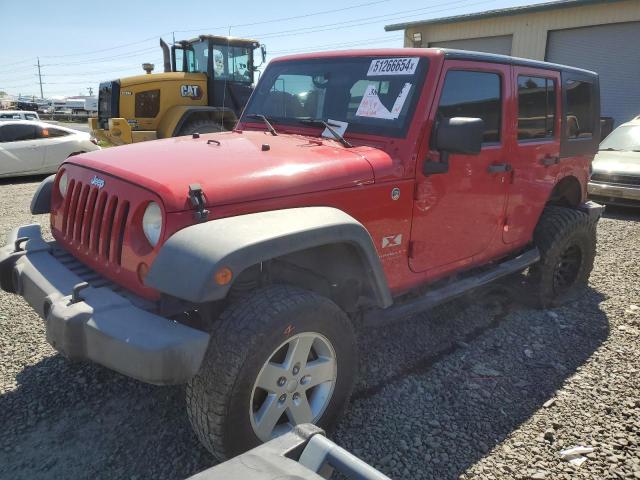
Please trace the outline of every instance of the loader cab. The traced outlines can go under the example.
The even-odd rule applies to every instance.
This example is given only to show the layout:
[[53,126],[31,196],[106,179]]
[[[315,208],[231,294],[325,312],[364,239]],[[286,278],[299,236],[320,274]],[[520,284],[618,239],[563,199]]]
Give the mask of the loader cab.
[[[192,40],[177,42],[171,49],[171,69],[175,72],[202,73],[207,74],[208,92],[208,102],[209,106],[232,108],[238,116],[251,94],[255,78],[257,67],[265,61],[266,51],[257,41],[237,38],[206,35],[202,35]],[[261,61],[257,66],[254,59],[254,51],[260,47]]]

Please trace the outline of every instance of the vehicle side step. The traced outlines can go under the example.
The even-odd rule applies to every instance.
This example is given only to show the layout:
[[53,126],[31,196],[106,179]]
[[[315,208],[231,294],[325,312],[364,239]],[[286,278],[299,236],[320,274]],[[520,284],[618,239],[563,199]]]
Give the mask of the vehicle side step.
[[429,291],[425,294],[413,300],[392,306],[386,309],[378,309],[368,312],[364,318],[364,326],[369,327],[379,327],[408,317],[431,308],[479,287],[484,286],[498,279],[523,270],[540,259],[540,254],[538,248],[533,248],[516,257],[498,264],[492,269],[483,271],[442,287]]

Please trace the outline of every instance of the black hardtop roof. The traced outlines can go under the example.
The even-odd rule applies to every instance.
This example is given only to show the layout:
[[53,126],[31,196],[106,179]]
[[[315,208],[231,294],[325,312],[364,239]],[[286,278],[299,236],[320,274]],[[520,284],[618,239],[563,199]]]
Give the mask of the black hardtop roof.
[[504,55],[462,50],[443,48],[435,48],[438,50],[442,50],[446,59],[472,60],[476,61],[514,65],[543,69],[578,73],[578,74],[597,77],[599,75],[595,72],[570,66],[529,59]]

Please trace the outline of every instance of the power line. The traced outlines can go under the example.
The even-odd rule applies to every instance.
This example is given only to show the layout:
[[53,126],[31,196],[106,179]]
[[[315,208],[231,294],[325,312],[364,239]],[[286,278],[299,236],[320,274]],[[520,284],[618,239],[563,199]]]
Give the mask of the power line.
[[122,55],[117,55],[105,57],[89,59],[85,60],[70,62],[61,63],[45,64],[41,65],[44,67],[57,66],[64,66],[83,65],[93,63],[98,63],[104,61],[113,59],[128,58],[137,56],[143,53],[149,52],[156,49],[160,47],[150,47],[140,50],[131,52],[127,52]]
[[146,38],[146,39],[128,43],[97,50],[83,52],[70,54],[56,55],[47,55],[41,57],[43,58],[60,58],[76,56],[81,56],[104,52],[139,44],[147,42],[152,40],[156,40],[162,36],[170,34],[172,32],[167,32],[151,37]]
[[299,19],[322,15],[330,13],[335,13],[350,10],[357,8],[388,2],[390,0],[379,0],[337,9],[334,9],[311,13],[274,19],[242,24],[237,24],[214,27],[209,27],[197,29],[181,30],[175,30],[174,33],[184,33],[207,30],[215,30],[244,27],[272,23],[276,23],[284,21]]
[[[303,27],[294,29],[256,34],[255,37],[261,39],[297,35],[304,33],[314,33],[352,27],[372,24],[382,20],[395,20],[407,18],[405,14],[411,14],[419,11],[430,10],[434,7],[463,3],[469,0],[457,0],[452,2],[447,2],[418,9],[407,10],[390,14],[379,15],[355,20],[351,20],[309,27]],[[482,0],[477,2],[460,6],[455,8],[474,6],[493,2],[493,0]],[[444,11],[448,11],[452,8],[443,8],[445,9],[435,10],[430,13],[439,13]],[[398,17],[399,13],[403,15]]]
[[318,50],[326,48],[343,47],[347,47],[370,44],[373,43],[388,43],[400,41],[404,37],[397,37],[391,38],[389,35],[384,37],[379,37],[366,39],[350,42],[342,42],[329,44],[308,46],[303,48],[284,50],[272,51],[271,54],[285,54],[297,52],[301,52]]
[[28,63],[32,62],[32,57],[31,59],[27,59],[12,63],[7,63],[9,64],[3,63],[2,64],[3,67],[8,67],[21,64],[24,63]]
[[[41,55],[41,58],[60,58],[77,57],[114,50],[144,43],[174,33],[186,33],[200,31],[226,29],[230,27],[235,28],[259,25],[263,24],[274,23],[291,20],[305,18],[350,10],[362,7],[388,2],[390,0],[378,0],[341,8],[293,16],[248,23],[231,25],[227,25],[216,27],[209,27],[197,29],[179,30],[175,30],[172,32],[165,32],[155,36],[136,41],[100,49],[88,51],[57,55]],[[33,60],[23,60],[8,64],[3,64],[3,66],[11,66],[29,62]],[[46,66],[51,66],[51,63]]]

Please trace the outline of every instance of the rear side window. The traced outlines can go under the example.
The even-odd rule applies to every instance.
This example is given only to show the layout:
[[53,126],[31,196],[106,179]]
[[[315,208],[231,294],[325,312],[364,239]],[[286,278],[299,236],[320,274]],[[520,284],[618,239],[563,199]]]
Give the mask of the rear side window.
[[549,138],[554,137],[555,129],[556,94],[554,80],[540,77],[524,76],[518,76],[518,139],[523,140]]
[[34,114],[25,114],[25,118],[28,120],[36,120],[39,118]]
[[14,125],[5,125],[0,127],[0,142],[6,142],[21,141],[32,140],[38,138],[38,133],[36,125],[22,125],[16,124]]
[[446,75],[437,114],[437,118],[470,117],[483,119],[485,124],[484,139],[485,144],[499,142],[501,134],[500,129],[502,112],[501,81],[499,74],[486,72],[450,70]]
[[155,118],[159,112],[160,102],[160,89],[137,93],[135,96],[135,116],[141,118]]
[[593,93],[592,84],[588,82],[575,80],[567,80],[565,84],[566,90],[566,101],[567,105],[566,116],[566,135],[571,139],[592,138],[594,126],[593,121],[594,117],[593,112]]

